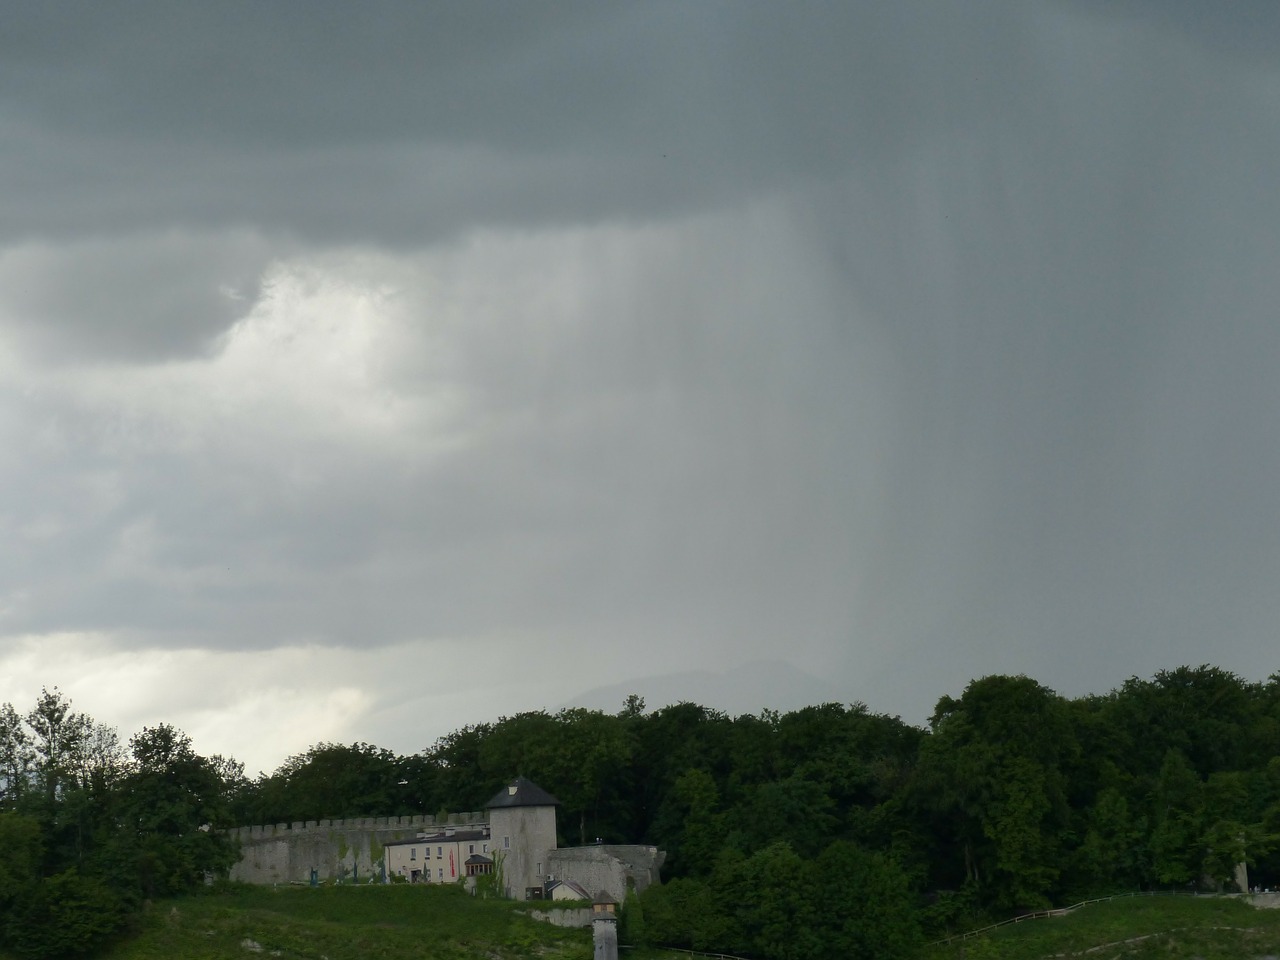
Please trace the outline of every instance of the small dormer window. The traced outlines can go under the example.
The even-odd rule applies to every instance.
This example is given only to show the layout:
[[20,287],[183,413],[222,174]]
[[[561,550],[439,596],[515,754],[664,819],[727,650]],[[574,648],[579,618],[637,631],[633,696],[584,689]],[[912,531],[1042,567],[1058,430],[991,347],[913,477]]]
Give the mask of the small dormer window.
[[508,786],[508,792],[509,796],[514,796],[517,791],[517,787],[514,783]]

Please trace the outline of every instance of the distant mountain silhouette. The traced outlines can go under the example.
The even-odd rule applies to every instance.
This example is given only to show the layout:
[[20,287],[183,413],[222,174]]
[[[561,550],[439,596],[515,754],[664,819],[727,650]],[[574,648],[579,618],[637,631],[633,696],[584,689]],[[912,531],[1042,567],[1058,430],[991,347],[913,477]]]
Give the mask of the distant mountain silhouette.
[[615,713],[621,709],[627,696],[634,693],[644,698],[648,712],[684,700],[723,711],[731,716],[759,713],[765,707],[785,712],[809,705],[827,702],[849,703],[864,699],[856,690],[844,689],[805,672],[784,661],[752,661],[719,673],[703,670],[648,676],[589,690],[564,703],[564,707],[581,707]]

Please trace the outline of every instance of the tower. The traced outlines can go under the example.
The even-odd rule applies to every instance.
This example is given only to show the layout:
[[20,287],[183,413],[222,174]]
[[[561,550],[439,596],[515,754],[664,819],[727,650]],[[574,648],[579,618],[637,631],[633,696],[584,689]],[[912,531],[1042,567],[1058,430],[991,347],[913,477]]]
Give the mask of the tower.
[[556,798],[526,778],[520,777],[510,783],[496,794],[486,805],[489,816],[491,844],[495,862],[502,875],[505,896],[515,899],[527,899],[531,888],[541,889],[548,864],[548,851],[556,849]]

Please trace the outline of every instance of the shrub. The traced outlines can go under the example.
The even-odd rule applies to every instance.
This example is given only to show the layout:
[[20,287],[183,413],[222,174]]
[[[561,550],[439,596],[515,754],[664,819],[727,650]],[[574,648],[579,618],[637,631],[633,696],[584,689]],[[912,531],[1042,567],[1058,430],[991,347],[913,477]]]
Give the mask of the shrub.
[[96,951],[128,926],[132,915],[123,899],[104,883],[71,870],[54,876],[29,887],[17,898],[5,920],[4,934],[7,945],[18,956],[35,960],[80,957]]

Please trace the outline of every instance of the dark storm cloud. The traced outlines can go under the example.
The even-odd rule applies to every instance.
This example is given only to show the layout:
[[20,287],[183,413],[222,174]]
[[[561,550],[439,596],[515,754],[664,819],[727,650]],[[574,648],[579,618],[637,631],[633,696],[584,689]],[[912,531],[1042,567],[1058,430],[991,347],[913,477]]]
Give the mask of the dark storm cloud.
[[[6,143],[4,232],[16,237],[197,222],[207,227],[251,224],[345,242],[420,242],[488,222],[561,222],[681,212],[810,180],[866,174],[957,137],[1057,138],[1048,125],[1101,64],[1116,84],[1140,83],[1158,49],[1142,39],[1118,62],[1113,49],[1065,39],[1058,7],[992,1],[958,7],[883,2],[857,5],[688,3],[526,5],[309,4],[305,15],[287,5],[219,4],[192,11],[157,2],[113,6],[21,5],[8,14],[0,51]],[[1237,17],[1164,13],[1160,20],[1200,27],[1221,22],[1219,33],[1240,32]],[[1105,121],[1108,104],[1093,100]]]
[[1192,0],[1127,0],[1121,4],[1102,0],[1067,0],[1070,4],[1104,19],[1116,19],[1149,24],[1179,35],[1189,43],[1207,46],[1228,57],[1258,57],[1273,65],[1280,50],[1280,8],[1267,0],[1238,0],[1228,5],[1205,4]]
[[[86,351],[157,356],[201,348],[253,300],[227,301],[218,287],[244,288],[244,231],[296,243],[417,246],[488,225],[536,226],[681,216],[894,161],[914,142],[972,122],[976,111],[1019,98],[1016,67],[988,53],[1017,43],[1018,17],[995,33],[972,17],[893,4],[840,7],[678,3],[536,7],[314,4],[304,15],[287,6],[227,3],[186,12],[162,3],[116,6],[22,5],[9,12],[0,48],[0,111],[7,130],[0,152],[0,236],[15,244],[95,241],[113,252],[60,253],[65,269],[23,281],[11,310],[27,321]],[[207,247],[208,255],[172,271],[153,240],[178,230]],[[99,290],[92,278],[112,271],[111,284]],[[237,260],[228,278],[216,268]]]
[[[1,561],[7,630],[111,630],[142,643],[256,649],[286,642],[373,646],[422,638],[544,644],[567,662],[637,648],[674,669],[695,652],[724,665],[785,652],[841,679],[850,696],[918,719],[972,674],[1024,670],[1071,691],[1102,690],[1130,673],[1210,659],[1258,677],[1275,668],[1266,641],[1280,611],[1277,409],[1280,113],[1269,6],[1078,3],[396,5],[18,6],[0,39],[0,308],[29,356],[83,365],[0,393],[7,530],[26,546]],[[325,301],[295,327],[262,333],[251,364],[235,353],[272,315],[277,267],[384,256],[405,266],[367,272],[409,332],[387,347],[307,391],[309,367],[349,348],[337,339],[300,355],[291,346],[355,299]],[[143,361],[120,382],[92,379],[97,358]],[[383,403],[414,408],[379,423]]]
[[843,175],[854,165],[972,121],[973,114],[1026,104],[1019,63],[999,53],[1017,49],[1027,18],[1019,5],[987,4],[984,13],[889,3],[847,6],[657,3],[642,6],[593,4],[560,7],[310,4],[304,17],[292,6],[226,4],[189,12],[163,4],[130,4],[110,9],[25,4],[11,14],[0,54],[6,122],[19,133],[8,140],[5,231],[13,235],[161,226],[194,218],[205,224],[256,224],[341,240],[422,241],[480,222],[560,221],[677,212],[812,177]]

